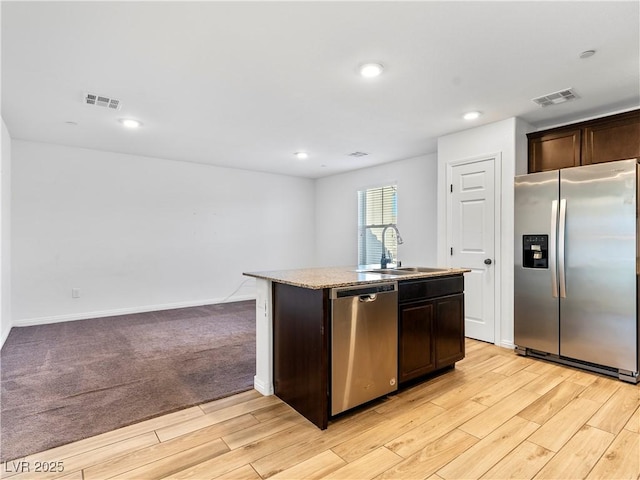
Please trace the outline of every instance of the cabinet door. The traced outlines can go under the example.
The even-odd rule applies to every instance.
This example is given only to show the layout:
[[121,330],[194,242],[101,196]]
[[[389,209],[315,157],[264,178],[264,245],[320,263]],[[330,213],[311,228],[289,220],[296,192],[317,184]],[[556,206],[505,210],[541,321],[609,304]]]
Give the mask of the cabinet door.
[[597,125],[588,126],[584,129],[583,138],[582,165],[636,158],[640,158],[640,112],[635,112],[635,114]]
[[435,355],[433,341],[433,331],[435,310],[433,301],[425,301],[407,305],[401,305],[399,309],[399,366],[399,381],[402,382],[413,379],[435,370]]
[[465,357],[464,318],[464,294],[457,294],[436,300],[436,310],[435,337],[436,368],[441,368],[450,365]]
[[578,128],[554,133],[549,133],[538,136],[532,135],[529,136],[529,173],[547,171],[576,166],[580,166],[581,152],[581,130]]

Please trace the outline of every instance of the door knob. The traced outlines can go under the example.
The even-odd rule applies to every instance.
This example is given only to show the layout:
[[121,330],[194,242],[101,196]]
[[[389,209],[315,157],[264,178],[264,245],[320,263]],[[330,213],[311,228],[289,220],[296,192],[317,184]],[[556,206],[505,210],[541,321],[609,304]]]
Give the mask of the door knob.
[[492,260],[488,258],[484,260],[484,264],[489,265],[493,264],[492,263]]

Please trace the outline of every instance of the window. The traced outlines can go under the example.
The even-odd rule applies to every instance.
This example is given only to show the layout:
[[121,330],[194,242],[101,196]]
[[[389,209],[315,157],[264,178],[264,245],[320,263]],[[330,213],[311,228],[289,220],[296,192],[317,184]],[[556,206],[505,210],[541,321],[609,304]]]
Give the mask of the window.
[[[359,265],[379,264],[382,256],[382,246],[383,242],[382,233],[385,227],[397,224],[397,185],[390,185],[358,191],[358,228],[359,232],[358,255],[358,261]],[[390,253],[393,259],[397,259],[397,239],[393,228],[386,231],[384,244],[388,254]]]

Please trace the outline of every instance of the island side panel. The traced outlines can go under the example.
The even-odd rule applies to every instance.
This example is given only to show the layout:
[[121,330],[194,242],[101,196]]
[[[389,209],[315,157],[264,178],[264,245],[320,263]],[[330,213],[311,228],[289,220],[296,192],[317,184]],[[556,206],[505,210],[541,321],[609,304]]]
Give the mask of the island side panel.
[[273,381],[273,346],[272,287],[272,282],[269,280],[258,278],[256,280],[256,374],[254,378],[254,387],[257,391],[266,396],[274,394]]
[[273,349],[274,383],[275,394],[320,428],[325,429],[328,423],[328,333],[329,297],[327,289],[315,290],[273,282]]

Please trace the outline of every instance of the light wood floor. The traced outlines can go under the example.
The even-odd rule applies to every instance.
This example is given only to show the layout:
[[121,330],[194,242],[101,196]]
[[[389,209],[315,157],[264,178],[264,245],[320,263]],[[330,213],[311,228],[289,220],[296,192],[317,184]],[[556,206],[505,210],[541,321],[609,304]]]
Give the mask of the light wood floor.
[[[3,465],[3,477],[22,479],[62,478],[69,480],[170,478],[175,479],[401,479],[521,478],[560,479],[585,478],[615,479],[640,477],[640,388],[606,377],[515,355],[512,351],[468,339],[466,358],[445,374],[333,421],[326,431],[320,431],[276,397],[264,397],[252,391],[133,425],[27,457],[21,467],[32,471],[17,474],[21,464],[13,461]],[[63,473],[34,473],[38,462],[62,462]]]

